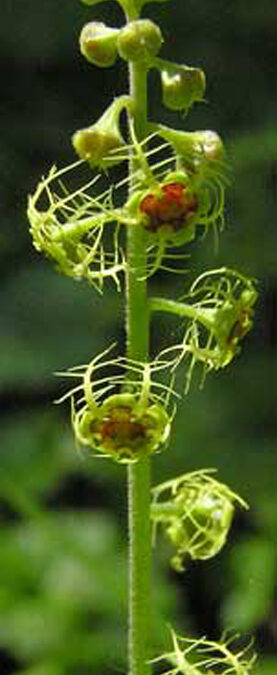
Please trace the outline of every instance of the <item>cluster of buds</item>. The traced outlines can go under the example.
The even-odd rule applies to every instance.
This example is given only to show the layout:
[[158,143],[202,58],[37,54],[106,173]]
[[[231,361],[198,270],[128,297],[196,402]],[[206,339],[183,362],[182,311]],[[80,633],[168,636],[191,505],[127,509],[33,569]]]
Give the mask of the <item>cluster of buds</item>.
[[129,22],[120,29],[110,27],[101,22],[90,22],[85,25],[81,31],[79,40],[81,54],[91,63],[100,67],[108,67],[114,64],[118,56],[127,61],[136,61],[143,62],[147,65],[151,63],[153,58],[159,51],[163,41],[162,35],[159,27],[152,21],[148,19],[140,19]]
[[[87,366],[71,369],[64,375],[81,379],[81,383],[63,396],[59,402],[71,397],[72,403],[72,421],[77,441],[104,456],[108,456],[120,463],[136,462],[144,456],[158,452],[165,447],[169,437],[172,417],[174,413],[173,408],[170,415],[168,410],[172,391],[160,382],[155,382],[152,377],[153,373],[163,368],[165,364],[142,364],[119,357],[114,359],[103,360],[102,357],[110,350],[106,350]],[[114,375],[101,375],[106,368],[116,371]]]
[[165,661],[171,665],[170,670],[164,671],[163,675],[248,675],[253,669],[256,659],[256,655],[252,650],[252,641],[242,645],[238,635],[223,635],[219,641],[215,641],[204,638],[197,639],[193,638],[184,638],[176,635],[175,631],[171,629],[171,634],[173,646],[172,651],[166,653],[151,661],[152,664]]
[[108,26],[101,22],[88,22],[81,31],[79,40],[81,54],[91,63],[100,67],[113,66],[118,56],[127,61],[144,63],[147,69],[157,69],[160,73],[164,106],[172,110],[187,111],[194,102],[203,100],[206,85],[205,76],[201,69],[173,63],[157,57],[163,42],[163,38],[159,26],[149,19],[139,19],[129,22],[120,29]]
[[184,561],[188,558],[195,560],[203,560],[213,557],[222,549],[227,537],[233,517],[235,503],[247,508],[246,503],[225,485],[215,480],[211,475],[211,470],[201,470],[170,480],[158,486],[153,489],[153,500],[151,514],[154,525],[154,532],[160,523],[175,550],[171,563],[176,571],[182,571],[184,567]]

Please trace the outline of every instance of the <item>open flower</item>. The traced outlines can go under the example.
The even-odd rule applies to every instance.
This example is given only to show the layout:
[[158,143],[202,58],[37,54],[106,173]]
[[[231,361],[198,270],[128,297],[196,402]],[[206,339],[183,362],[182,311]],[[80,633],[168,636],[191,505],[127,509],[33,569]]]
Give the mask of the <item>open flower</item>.
[[173,646],[173,650],[151,660],[151,664],[164,661],[170,664],[170,670],[163,671],[163,675],[248,675],[253,669],[256,659],[256,655],[252,650],[252,641],[242,644],[240,636],[236,634],[230,635],[224,634],[219,641],[209,640],[204,637],[200,638],[185,638],[178,636],[172,628],[171,634]]
[[150,300],[150,305],[153,311],[168,311],[186,319],[184,338],[181,343],[168,348],[160,354],[160,359],[173,355],[172,365],[174,371],[183,359],[189,358],[189,365],[186,378],[187,379],[186,392],[188,390],[193,370],[196,363],[202,363],[204,377],[209,370],[217,370],[228,365],[239,352],[242,340],[252,328],[254,308],[258,296],[254,281],[227,267],[203,273],[192,285],[189,291],[184,297],[187,302],[168,301],[161,298],[154,298]]
[[[131,128],[132,144],[131,148],[135,161],[136,169],[130,180],[130,196],[125,206],[131,219],[144,230],[148,248],[149,274],[153,274],[159,268],[167,268],[162,261],[168,257],[175,258],[174,250],[195,239],[199,228],[206,232],[211,228],[215,234],[224,225],[224,197],[226,185],[224,163],[221,155],[220,160],[216,158],[219,146],[222,151],[222,144],[217,135],[212,132],[201,132],[197,138],[191,134],[181,135],[181,148],[178,133],[160,125],[151,124],[154,133],[139,144]],[[176,134],[179,141],[179,146],[174,134]],[[166,141],[161,143],[160,136]]]
[[166,232],[169,239],[182,230],[185,230],[193,216],[197,212],[198,206],[197,196],[190,191],[189,186],[184,183],[179,182],[162,184],[158,193],[153,192],[148,193],[140,203],[140,211],[145,217],[144,227],[149,232],[157,233],[162,231],[162,227]]
[[[30,230],[35,248],[43,252],[55,262],[59,270],[65,275],[78,279],[86,278],[97,290],[101,291],[105,278],[111,278],[119,288],[119,275],[125,268],[125,263],[119,248],[118,237],[119,224],[121,220],[121,211],[113,206],[111,187],[104,190],[98,189],[98,196],[95,189],[102,184],[100,175],[95,175],[80,186],[81,166],[83,162],[79,161],[63,169],[58,170],[53,166],[46,178],[42,178],[34,194],[29,197],[27,214],[30,224]],[[78,186],[71,189],[64,183],[64,176],[76,186],[76,168]],[[104,244],[104,234],[108,227],[110,235],[108,242]]]
[[235,502],[246,508],[246,503],[226,486],[213,478],[210,470],[202,470],[186,474],[170,480],[152,489],[153,499],[151,514],[155,529],[160,523],[176,552],[170,562],[176,571],[182,571],[184,567],[184,561],[187,557],[196,560],[202,560],[210,558],[217,554],[225,544],[233,517]]
[[[120,357],[103,361],[102,357],[110,350],[106,350],[87,366],[71,369],[64,375],[81,379],[81,384],[71,390],[60,401],[70,397],[72,401],[72,420],[76,438],[81,444],[91,448],[103,456],[109,456],[121,463],[136,462],[144,456],[159,451],[165,446],[169,436],[173,409],[170,415],[168,409],[172,390],[159,382],[153,380],[153,374],[165,367],[162,363],[143,364]],[[114,376],[102,374],[107,367],[114,372]]]

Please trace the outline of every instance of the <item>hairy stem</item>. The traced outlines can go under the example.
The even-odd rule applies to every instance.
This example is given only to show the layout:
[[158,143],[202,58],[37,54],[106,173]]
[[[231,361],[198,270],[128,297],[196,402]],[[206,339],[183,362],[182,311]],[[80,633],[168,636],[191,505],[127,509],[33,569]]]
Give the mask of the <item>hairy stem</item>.
[[[151,668],[147,661],[150,656],[149,652],[150,632],[150,609],[151,605],[150,596],[151,541],[150,522],[150,459],[146,457],[134,464],[130,464],[128,468],[128,514],[129,536],[129,630],[128,641],[129,675],[149,675]],[[148,345],[149,327],[147,301],[147,284],[145,279],[146,269],[146,251],[140,228],[133,227],[128,229],[127,240],[127,257],[128,267],[126,289],[126,312],[127,354],[129,358],[145,361],[148,357]],[[147,114],[147,72],[144,66],[140,64],[130,64],[129,68],[130,84],[130,94],[132,98],[132,120],[137,138],[140,140],[146,136]],[[136,158],[130,157],[130,176],[136,168]]]
[[212,318],[215,310],[208,308],[199,308],[196,306],[190,305],[165,298],[157,298],[151,297],[148,302],[150,312],[158,311],[172,313],[178,316],[200,321],[207,329],[212,330],[213,328],[213,322]]

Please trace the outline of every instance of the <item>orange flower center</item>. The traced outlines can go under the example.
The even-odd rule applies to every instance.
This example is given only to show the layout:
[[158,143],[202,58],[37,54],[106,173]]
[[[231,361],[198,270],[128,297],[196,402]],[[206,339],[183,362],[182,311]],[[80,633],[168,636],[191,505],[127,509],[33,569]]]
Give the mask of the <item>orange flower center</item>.
[[183,228],[187,223],[189,217],[195,213],[198,207],[198,201],[196,195],[191,192],[188,187],[180,183],[171,183],[161,187],[162,195],[158,196],[150,192],[142,201],[140,205],[141,212],[147,216],[147,221],[145,228],[152,232],[156,232],[160,227],[165,226],[170,227],[173,231],[177,231]]
[[146,431],[144,425],[132,417],[131,410],[127,407],[118,406],[112,409],[110,412],[99,425],[98,431],[99,431],[103,444],[111,447],[118,448],[124,445],[128,447],[136,446],[143,442],[146,435]]

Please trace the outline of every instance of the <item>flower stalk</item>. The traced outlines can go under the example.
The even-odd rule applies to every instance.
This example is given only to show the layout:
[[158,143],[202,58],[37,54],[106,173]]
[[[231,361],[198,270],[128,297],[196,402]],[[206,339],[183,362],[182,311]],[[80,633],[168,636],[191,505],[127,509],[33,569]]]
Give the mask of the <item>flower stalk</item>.
[[[150,513],[150,457],[146,457],[135,464],[128,466],[128,505],[129,559],[129,586],[128,649],[129,675],[149,675],[152,669],[149,663],[151,644],[150,636],[151,632],[151,536]],[[147,283],[146,279],[147,257],[146,245],[140,228],[129,229],[127,236],[127,251],[128,269],[126,277],[126,318],[127,352],[129,358],[147,361],[149,346],[149,315],[147,305]],[[143,140],[147,134],[147,69],[138,62],[129,62],[129,82],[132,107],[131,120],[138,140]],[[136,170],[136,158],[131,153],[129,163],[130,176]]]
[[[122,28],[111,28],[100,22],[91,21],[80,32],[80,50],[89,63],[103,68],[111,66],[119,56],[128,63],[129,91],[114,99],[96,122],[75,132],[71,141],[80,160],[62,170],[53,167],[29,198],[27,211],[35,250],[45,253],[55,264],[60,272],[77,280],[85,280],[102,294],[107,281],[112,280],[119,292],[124,285],[125,301],[126,354],[112,356],[113,345],[92,359],[88,365],[73,367],[63,375],[78,381],[59,401],[71,399],[72,423],[77,442],[96,455],[127,465],[129,570],[128,589],[128,675],[150,675],[153,663],[167,659],[172,666],[167,675],[215,673],[245,675],[251,670],[254,660],[245,658],[245,651],[233,653],[228,640],[217,642],[179,638],[172,630],[173,651],[153,660],[151,577],[151,526],[161,529],[176,550],[171,562],[177,571],[184,571],[184,560],[204,560],[217,554],[225,543],[234,513],[234,506],[246,506],[245,502],[228,488],[211,477],[210,470],[198,471],[167,481],[151,490],[151,455],[160,451],[168,444],[175,408],[172,402],[175,372],[181,363],[186,365],[186,393],[197,362],[203,367],[203,379],[207,372],[228,366],[241,349],[241,342],[252,326],[257,293],[254,281],[235,271],[223,268],[202,273],[180,299],[148,297],[149,278],[157,272],[184,273],[188,255],[186,246],[198,240],[198,232],[213,230],[216,238],[224,223],[225,190],[229,183],[227,164],[222,141],[216,132],[208,130],[191,132],[176,130],[148,120],[147,72],[153,68],[160,72],[163,102],[168,109],[187,113],[195,102],[203,100],[206,83],[205,75],[201,69],[169,62],[157,56],[163,40],[160,28],[148,19],[140,19],[141,9],[147,0],[118,0],[127,21]],[[149,351],[150,323],[156,312],[173,313],[184,328],[183,339],[150,358]],[[114,186],[110,181],[108,169],[125,162],[128,174]],[[76,180],[75,172],[82,172],[85,166],[89,171],[89,178]],[[121,112],[127,115],[127,133],[121,129]],[[102,0],[82,0],[84,4],[93,6]],[[124,186],[127,195],[117,205]],[[168,379],[159,381],[160,371]],[[74,188],[70,188],[72,173]],[[195,658],[190,662],[191,651]]]

